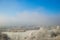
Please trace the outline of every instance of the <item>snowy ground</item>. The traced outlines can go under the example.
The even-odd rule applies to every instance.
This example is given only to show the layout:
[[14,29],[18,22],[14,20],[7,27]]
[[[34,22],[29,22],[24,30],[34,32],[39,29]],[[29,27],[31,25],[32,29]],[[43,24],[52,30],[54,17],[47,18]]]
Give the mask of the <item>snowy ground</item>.
[[24,32],[2,32],[2,34],[7,34],[9,38],[10,36],[11,40],[60,40],[60,30],[59,32],[60,29],[53,29],[49,30],[44,28],[40,28],[39,30],[31,30]]
[[11,39],[12,40],[26,40],[27,37],[31,36],[31,33],[35,31],[38,31],[36,30],[31,30],[33,31],[29,30],[31,31],[21,32],[2,32],[3,34],[7,34]]

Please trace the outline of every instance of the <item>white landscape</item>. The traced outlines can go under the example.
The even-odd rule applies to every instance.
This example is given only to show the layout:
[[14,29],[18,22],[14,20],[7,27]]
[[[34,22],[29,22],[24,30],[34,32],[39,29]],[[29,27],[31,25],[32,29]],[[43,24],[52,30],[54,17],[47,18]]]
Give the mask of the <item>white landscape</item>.
[[0,0],[0,40],[60,40],[60,0]]
[[9,35],[7,36],[11,39],[9,40],[60,40],[60,30],[59,32],[60,28],[58,26],[56,29],[52,29],[50,30],[43,28],[38,29],[40,30],[29,30],[25,32],[2,32],[2,34],[4,34]]

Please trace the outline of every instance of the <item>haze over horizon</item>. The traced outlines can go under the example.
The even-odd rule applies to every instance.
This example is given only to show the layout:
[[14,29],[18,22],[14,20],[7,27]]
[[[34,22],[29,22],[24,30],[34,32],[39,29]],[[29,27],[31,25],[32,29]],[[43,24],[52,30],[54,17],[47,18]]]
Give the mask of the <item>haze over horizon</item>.
[[34,24],[41,25],[39,24],[46,25],[60,25],[60,0],[0,0],[0,25],[11,25],[16,24],[14,25],[23,24]]

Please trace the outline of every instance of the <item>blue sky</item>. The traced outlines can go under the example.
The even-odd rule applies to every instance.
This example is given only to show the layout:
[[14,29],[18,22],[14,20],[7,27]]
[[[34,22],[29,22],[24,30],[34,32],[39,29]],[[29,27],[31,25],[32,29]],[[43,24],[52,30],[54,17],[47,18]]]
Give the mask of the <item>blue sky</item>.
[[[60,0],[0,0],[0,12],[4,12],[4,13],[13,15],[17,12],[23,11],[26,10],[32,11],[36,9],[36,8],[43,7],[47,10],[51,12],[54,12],[55,15],[55,13],[60,11]],[[51,13],[50,12],[50,14],[51,14]]]
[[40,6],[45,8],[46,9],[50,11],[56,12],[60,11],[60,7],[59,9],[60,5],[60,1],[58,0],[26,0],[22,1],[21,0],[17,1],[17,2],[19,6],[19,7],[17,8],[22,7],[25,9],[29,10],[30,9],[34,9],[40,7]]
[[[57,18],[60,19],[60,0],[0,0],[0,20],[3,20],[3,23],[4,23],[4,20],[6,20],[7,21],[8,20],[9,21],[15,20],[15,22],[21,19],[23,20],[23,22],[26,22],[24,19],[26,19],[28,22],[33,22],[29,20],[28,19],[27,17],[29,17],[30,18],[31,16],[33,17],[31,18],[33,20],[34,18],[35,22],[37,22],[38,20],[40,20],[39,18],[40,18],[41,15],[42,17],[48,17],[50,19],[50,18],[54,18],[53,20]],[[35,20],[35,17],[36,17],[36,19],[38,18],[38,20]],[[17,20],[15,20],[18,17],[18,19]],[[39,15],[39,17],[37,17]],[[19,18],[20,16],[21,18]],[[42,14],[42,15],[39,14]],[[19,14],[19,17],[18,17]],[[52,20],[49,20],[52,21]],[[45,21],[43,22],[44,23]],[[23,15],[21,16],[21,15]],[[55,18],[55,17],[57,17]],[[3,19],[5,19],[3,20]],[[9,19],[11,19],[9,20]],[[49,16],[50,15],[50,16]],[[24,17],[24,18],[23,17]],[[26,18],[25,18],[26,17]],[[27,19],[26,19],[27,18]],[[42,19],[43,20],[43,19]],[[55,20],[56,21],[56,20]],[[54,22],[53,23],[54,23]]]

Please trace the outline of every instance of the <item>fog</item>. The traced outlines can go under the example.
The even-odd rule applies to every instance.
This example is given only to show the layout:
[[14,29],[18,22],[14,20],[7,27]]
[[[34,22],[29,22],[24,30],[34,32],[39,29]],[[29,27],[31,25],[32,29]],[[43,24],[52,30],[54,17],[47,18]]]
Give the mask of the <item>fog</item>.
[[60,25],[60,14],[56,13],[56,14],[53,12],[49,12],[49,10],[44,9],[46,8],[40,7],[41,8],[37,8],[33,10],[28,11],[30,10],[26,11],[28,10],[25,10],[21,12],[17,12],[14,14],[12,15],[14,16],[6,14],[1,14],[0,17],[0,25],[11,25],[16,24],[14,25],[21,24],[30,24],[43,25]]
[[30,13],[32,14],[27,13],[23,13],[21,14],[17,14],[17,15],[12,17],[0,16],[0,24],[5,25],[5,24],[9,24],[14,23],[12,24],[17,23],[15,24],[19,23],[22,24],[20,23],[31,24],[37,24],[41,25],[39,24],[48,25],[60,25],[60,16],[58,15],[47,15],[36,13]]

